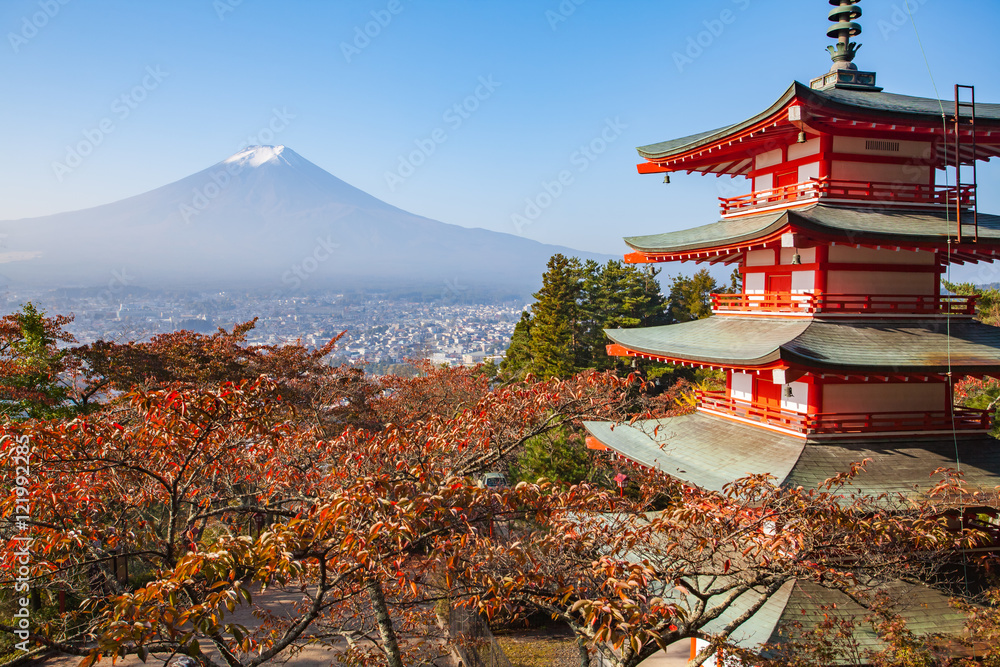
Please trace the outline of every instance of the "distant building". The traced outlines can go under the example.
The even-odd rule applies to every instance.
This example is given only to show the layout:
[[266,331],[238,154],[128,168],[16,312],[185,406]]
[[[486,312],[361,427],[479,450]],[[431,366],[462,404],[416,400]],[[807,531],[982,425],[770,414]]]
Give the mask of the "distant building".
[[487,356],[485,352],[473,352],[471,353],[466,353],[462,355],[462,360],[464,365],[476,365],[484,362]]

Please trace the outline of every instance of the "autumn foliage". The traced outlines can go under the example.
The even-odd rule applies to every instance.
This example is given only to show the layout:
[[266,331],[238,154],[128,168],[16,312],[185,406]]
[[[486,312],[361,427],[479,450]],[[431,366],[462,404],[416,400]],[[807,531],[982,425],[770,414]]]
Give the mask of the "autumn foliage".
[[[31,649],[77,655],[86,666],[102,656],[190,656],[203,665],[252,666],[292,655],[304,645],[328,646],[358,664],[422,665],[445,648],[427,639],[437,616],[458,605],[507,622],[541,611],[562,621],[611,665],[631,667],[672,641],[696,636],[709,644],[704,657],[727,644],[729,631],[790,580],[805,580],[860,596],[893,577],[926,578],[957,546],[969,546],[982,536],[947,530],[939,505],[855,494],[851,486],[863,464],[815,489],[785,489],[764,476],[738,480],[720,494],[689,487],[629,466],[630,493],[596,484],[566,484],[542,478],[492,490],[476,485],[477,475],[515,465],[529,441],[576,428],[582,420],[630,421],[667,404],[650,402],[639,379],[589,371],[566,380],[532,378],[499,385],[474,369],[424,368],[420,378],[373,378],[356,369],[332,368],[323,361],[335,342],[320,350],[246,345],[244,327],[210,336],[171,334],[144,343],[98,344],[74,350],[75,371],[98,404],[66,415],[4,421],[0,455],[3,478],[3,573],[19,567],[15,535],[24,528],[31,534],[31,585],[38,606],[63,607],[66,613],[31,628]],[[22,442],[30,442],[30,470],[19,476],[15,453]],[[625,466],[622,462],[594,458],[594,465]],[[958,482],[945,479],[938,492],[952,491]],[[27,497],[31,517],[16,519]],[[272,613],[276,598],[292,613]]]
[[[33,629],[32,642],[93,660],[102,655],[182,653],[229,664],[258,664],[306,642],[326,642],[365,660],[376,654],[391,661],[428,649],[407,639],[433,621],[434,601],[451,597],[461,553],[501,521],[528,513],[522,498],[477,488],[473,475],[510,462],[527,439],[584,418],[621,418],[631,397],[628,380],[594,373],[568,381],[530,382],[491,389],[487,380],[470,370],[433,370],[417,379],[375,381],[352,370],[327,368],[302,350],[245,350],[220,335],[160,337],[146,344],[90,346],[81,357],[101,360],[87,369],[116,390],[135,380],[133,391],[112,397],[102,410],[65,419],[14,421],[4,426],[4,479],[14,480],[12,450],[18,442],[32,442],[30,484],[33,590],[50,605],[61,599],[68,612],[58,621]],[[296,590],[303,614],[292,622],[270,619],[249,629],[226,619],[268,589]],[[10,536],[19,497],[10,484],[2,504]],[[3,566],[15,566],[15,549],[5,550]],[[213,383],[228,372],[238,379]],[[189,370],[194,381],[176,381]]]

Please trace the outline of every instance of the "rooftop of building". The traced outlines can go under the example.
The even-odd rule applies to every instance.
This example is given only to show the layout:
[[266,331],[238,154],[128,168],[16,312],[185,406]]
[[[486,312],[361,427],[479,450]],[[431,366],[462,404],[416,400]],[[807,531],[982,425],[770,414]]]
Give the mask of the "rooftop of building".
[[[787,582],[728,638],[732,643],[747,649],[766,647],[765,654],[775,657],[777,652],[774,648],[790,641],[805,639],[805,633],[832,620],[842,620],[852,625],[851,639],[855,644],[853,654],[857,657],[867,651],[881,651],[886,647],[866,620],[872,612],[844,592],[805,580],[792,580]],[[966,618],[951,606],[948,595],[929,586],[899,580],[883,585],[878,590],[897,605],[896,610],[905,621],[907,629],[917,636],[963,636]],[[758,597],[752,591],[737,599],[723,615],[706,628],[709,632],[721,630],[734,619],[751,610]],[[853,660],[847,654],[833,659],[832,664],[852,664]]]
[[683,323],[655,327],[605,330],[613,342],[630,351],[656,359],[687,362],[712,367],[761,367],[783,365],[833,374],[880,373],[884,374],[915,373],[938,374],[950,372],[968,374],[995,372],[1000,365],[1000,328],[969,319],[958,320],[894,319],[778,320],[766,317],[736,317],[717,316]]
[[[827,90],[815,90],[806,85],[796,81],[767,109],[747,119],[724,127],[679,138],[638,147],[639,156],[652,161],[663,160],[701,149],[706,149],[777,118],[781,111],[794,103],[798,103],[815,113],[855,120],[862,117],[875,122],[887,122],[893,125],[915,124],[923,126],[941,126],[945,117],[954,115],[954,100],[941,100],[870,90],[835,89]],[[996,130],[1000,129],[1000,104],[976,102],[977,125]],[[1000,134],[996,134],[996,141],[983,147],[992,156],[1000,155]]]
[[[841,243],[934,248],[944,245],[956,235],[955,211],[913,211],[870,208],[852,208],[821,204],[814,204],[802,208],[788,209],[728,219],[692,228],[653,235],[626,237],[625,241],[635,252],[651,254],[689,254],[701,251],[739,251],[780,243],[780,235],[791,228],[806,235],[812,233],[819,238]],[[981,251],[970,247],[967,260],[992,259],[993,250],[1000,250],[1000,215],[978,214],[978,248],[988,250],[987,256],[979,256]],[[963,236],[970,240],[976,231],[972,224],[963,224]],[[958,254],[957,261],[966,261]]]
[[774,477],[776,484],[788,487],[816,488],[835,475],[851,469],[852,465],[870,459],[865,469],[846,489],[845,493],[873,494],[894,493],[909,498],[923,497],[940,478],[931,475],[938,468],[955,469],[957,459],[970,490],[993,492],[1000,483],[1000,443],[993,437],[983,434],[955,439],[951,436],[882,438],[861,436],[830,440],[816,440],[787,435],[697,412],[691,414],[636,422],[630,425],[605,422],[588,422],[583,425],[601,444],[639,464],[703,489],[720,492],[734,480],[752,475],[768,474]]

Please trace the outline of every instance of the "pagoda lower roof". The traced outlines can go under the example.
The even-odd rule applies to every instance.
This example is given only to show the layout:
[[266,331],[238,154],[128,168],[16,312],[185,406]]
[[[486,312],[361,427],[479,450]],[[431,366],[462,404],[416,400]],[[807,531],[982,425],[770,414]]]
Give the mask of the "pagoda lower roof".
[[[913,212],[878,209],[852,208],[820,204],[807,207],[723,220],[710,224],[674,232],[624,238],[627,244],[639,253],[666,255],[704,251],[708,254],[730,252],[735,247],[747,246],[756,241],[763,241],[789,230],[828,241],[852,245],[875,244],[909,247],[944,247],[957,232],[954,209],[949,215],[944,212]],[[978,246],[1000,247],[1000,215],[979,214],[978,219]],[[963,236],[970,240],[975,231],[972,225],[963,223]],[[964,214],[963,222],[971,219],[971,214]]]
[[606,330],[607,336],[615,343],[633,353],[655,359],[725,368],[790,367],[806,371],[855,374],[945,373],[990,374],[1000,371],[1000,329],[974,320],[928,320],[834,319],[785,320],[763,317],[732,317],[723,315],[682,323],[655,327]]
[[[852,622],[851,638],[859,651],[879,651],[887,647],[866,620],[872,613],[843,591],[823,586],[809,580],[789,580],[729,636],[729,642],[749,650],[764,648],[768,656],[775,657],[774,647],[787,642],[789,629],[797,624],[806,632],[829,622],[831,616]],[[896,580],[878,588],[899,606],[894,610],[906,621],[906,628],[918,637],[939,636],[962,637],[968,619],[950,604],[951,596],[930,586]],[[720,617],[706,625],[705,632],[720,633],[729,623],[750,611],[760,595],[752,590],[738,597]],[[830,664],[855,664],[845,656]],[[675,595],[670,598],[684,599],[682,595]]]
[[970,490],[990,492],[1000,484],[1000,442],[986,434],[955,439],[951,436],[884,438],[862,436],[820,441],[790,436],[696,412],[691,414],[632,423],[585,422],[585,429],[604,446],[641,465],[700,488],[718,492],[736,479],[759,474],[771,474],[780,486],[815,488],[836,474],[850,471],[853,464],[869,459],[866,469],[851,482],[849,489],[866,494],[898,493],[910,498],[922,497],[939,479],[931,476],[939,468],[960,469]]
[[[836,117],[853,122],[867,121],[885,124],[894,130],[905,131],[908,124],[934,128],[941,128],[943,114],[954,114],[954,100],[940,100],[883,92],[837,89],[821,91],[795,81],[775,103],[762,112],[746,120],[717,129],[636,148],[641,157],[650,161],[665,161],[701,150],[706,150],[731,140],[733,136],[756,129],[760,131],[770,121],[780,118],[779,114],[791,104],[797,102],[822,118]],[[977,125],[981,131],[1000,127],[1000,104],[976,103]],[[990,145],[983,145],[977,155],[980,160],[996,154],[996,140]]]

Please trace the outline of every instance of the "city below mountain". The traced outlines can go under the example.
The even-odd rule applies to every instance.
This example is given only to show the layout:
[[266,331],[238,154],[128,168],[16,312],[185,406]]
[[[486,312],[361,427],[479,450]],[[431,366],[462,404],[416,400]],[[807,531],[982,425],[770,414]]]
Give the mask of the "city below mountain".
[[608,257],[540,243],[514,235],[462,227],[417,216],[390,205],[346,183],[283,146],[254,146],[194,175],[146,193],[95,208],[37,218],[0,222],[0,278],[10,285],[32,287],[127,287],[225,289],[248,289],[288,294],[304,290],[353,288],[500,291],[525,294],[537,288],[548,257],[558,253],[605,261]]

